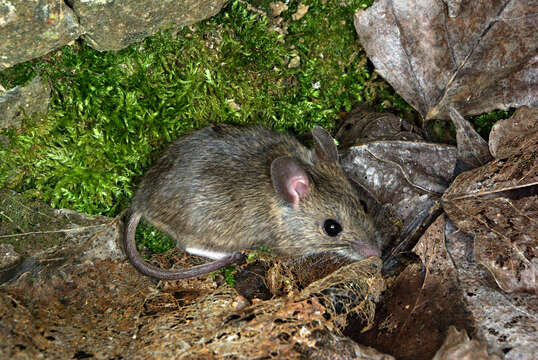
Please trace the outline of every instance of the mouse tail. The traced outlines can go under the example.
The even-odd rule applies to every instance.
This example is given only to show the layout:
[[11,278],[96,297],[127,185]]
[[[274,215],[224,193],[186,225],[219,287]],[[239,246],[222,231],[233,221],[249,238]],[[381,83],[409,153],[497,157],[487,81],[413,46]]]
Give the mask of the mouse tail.
[[221,259],[213,261],[209,263],[183,269],[173,270],[162,269],[154,266],[146,262],[138,252],[135,240],[135,232],[141,217],[141,213],[135,212],[129,218],[126,225],[123,240],[123,244],[126,255],[134,267],[142,274],[161,280],[175,280],[186,279],[200,276],[217,270],[223,267],[231,264],[238,260],[242,257],[241,253],[234,253]]

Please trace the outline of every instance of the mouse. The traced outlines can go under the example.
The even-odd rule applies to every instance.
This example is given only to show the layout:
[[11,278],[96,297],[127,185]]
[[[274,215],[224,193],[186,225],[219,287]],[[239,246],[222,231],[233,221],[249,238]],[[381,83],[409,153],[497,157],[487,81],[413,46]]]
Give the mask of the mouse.
[[[334,253],[350,260],[361,260],[371,256],[381,257],[380,245],[375,234],[373,217],[340,166],[338,150],[334,140],[326,130],[318,126],[312,128],[313,149],[307,148],[292,136],[261,126],[242,126],[215,124],[180,137],[171,143],[142,178],[132,202],[123,237],[124,250],[132,265],[142,274],[161,280],[176,280],[197,277],[214,271],[231,264],[242,258],[242,250],[261,248],[269,249],[275,253],[290,256],[305,256],[323,253]],[[177,241],[177,246],[188,253],[212,259],[209,263],[181,269],[163,269],[150,264],[138,253],[135,241],[135,230],[141,218]]]

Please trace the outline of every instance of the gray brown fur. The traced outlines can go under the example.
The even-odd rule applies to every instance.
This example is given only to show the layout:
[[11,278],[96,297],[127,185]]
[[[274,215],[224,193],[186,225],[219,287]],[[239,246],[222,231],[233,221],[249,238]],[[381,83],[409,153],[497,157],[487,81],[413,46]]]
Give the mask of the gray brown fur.
[[[194,246],[232,254],[231,258],[221,261],[220,266],[236,260],[238,251],[263,246],[283,254],[298,256],[330,251],[358,260],[370,255],[380,255],[379,246],[375,241],[372,217],[364,211],[355,189],[350,184],[338,162],[336,148],[330,135],[320,128],[314,129],[315,151],[307,149],[291,136],[260,127],[240,128],[228,125],[213,125],[190,134],[174,141],[146,174],[139,187],[132,205],[134,220],[129,222],[131,233],[126,232],[125,244],[130,246],[129,257],[137,269],[146,265],[141,258],[133,259],[134,231],[140,216],[178,241],[178,247],[183,248]],[[275,159],[288,155],[308,174],[310,186],[297,207],[292,205],[276,190],[271,177],[271,165]],[[329,237],[322,229],[325,219],[338,219],[344,230],[336,237]],[[163,278],[162,274],[145,272],[146,275]],[[178,275],[170,278],[185,278]],[[204,272],[188,276],[198,276]]]

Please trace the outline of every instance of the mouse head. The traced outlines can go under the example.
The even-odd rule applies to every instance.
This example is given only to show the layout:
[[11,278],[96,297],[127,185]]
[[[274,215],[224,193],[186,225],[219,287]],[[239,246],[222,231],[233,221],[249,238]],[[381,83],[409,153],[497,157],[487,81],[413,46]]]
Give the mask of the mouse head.
[[380,250],[375,240],[372,215],[368,213],[365,202],[361,200],[339,164],[337,148],[331,136],[322,127],[315,127],[312,132],[314,140],[314,147],[312,163],[302,161],[291,156],[282,156],[274,160],[271,165],[271,180],[278,199],[279,207],[278,231],[280,241],[278,245],[280,252],[292,255],[306,255],[323,252],[334,252],[355,260],[363,259],[370,256],[380,256]]

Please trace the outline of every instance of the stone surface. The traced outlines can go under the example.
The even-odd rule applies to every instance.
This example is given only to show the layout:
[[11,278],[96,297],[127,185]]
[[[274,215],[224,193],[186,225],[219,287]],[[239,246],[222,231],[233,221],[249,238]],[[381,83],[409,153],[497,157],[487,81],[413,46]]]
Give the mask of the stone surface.
[[171,24],[182,25],[189,25],[217,14],[227,1],[223,0],[193,0],[171,1],[126,0],[122,1],[106,0],[68,0],[78,18],[84,33],[83,37],[89,45],[98,50],[117,50],[139,41],[159,30],[160,27]]
[[76,18],[71,10],[63,1],[51,0],[0,0],[0,70],[30,59],[41,56],[79,37],[80,29]]
[[25,116],[30,116],[36,113],[46,113],[50,100],[50,89],[43,81],[40,77],[35,77],[28,85],[21,87],[18,86],[0,95],[0,128],[15,127],[20,127],[21,121]]

